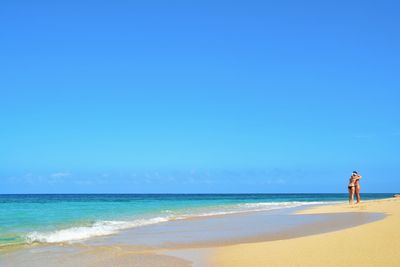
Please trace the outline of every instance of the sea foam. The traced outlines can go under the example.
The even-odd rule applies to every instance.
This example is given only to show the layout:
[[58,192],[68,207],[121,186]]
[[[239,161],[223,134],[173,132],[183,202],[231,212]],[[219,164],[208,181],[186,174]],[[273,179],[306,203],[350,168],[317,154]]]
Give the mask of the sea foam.
[[88,226],[84,226],[72,227],[64,229],[47,232],[31,232],[26,235],[26,241],[29,243],[33,243],[37,242],[42,243],[58,243],[82,241],[94,237],[110,235],[115,234],[122,230],[132,228],[155,224],[175,220],[179,220],[191,218],[212,216],[233,214],[246,212],[265,211],[286,208],[291,208],[310,205],[324,204],[328,202],[259,202],[257,203],[249,203],[211,207],[206,210],[188,210],[179,213],[175,213],[168,211],[166,216],[132,220],[124,221],[114,221],[110,220],[104,221],[98,221]]
[[28,243],[38,242],[45,243],[56,243],[78,241],[87,239],[92,237],[109,235],[117,233],[121,230],[131,228],[148,225],[164,222],[170,220],[166,217],[154,217],[156,218],[145,219],[141,219],[130,221],[99,221],[90,226],[73,227],[65,229],[48,232],[32,232],[27,235],[26,239]]

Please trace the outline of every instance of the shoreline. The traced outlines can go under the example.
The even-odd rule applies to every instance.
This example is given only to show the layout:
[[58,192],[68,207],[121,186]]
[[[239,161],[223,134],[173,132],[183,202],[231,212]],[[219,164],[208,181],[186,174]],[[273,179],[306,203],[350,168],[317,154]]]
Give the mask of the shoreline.
[[[267,212],[273,212],[276,210],[290,210],[299,208],[301,209],[309,206],[322,205],[328,204],[330,202],[319,202],[321,201],[309,202],[294,201],[285,206],[287,202],[268,203],[269,207],[252,208],[247,210],[233,209],[237,204],[228,205],[229,210],[216,210],[203,213],[196,212],[192,214],[162,215],[156,214],[142,218],[128,219],[119,219],[101,220],[90,225],[80,225],[76,224],[70,225],[65,228],[56,229],[52,231],[33,231],[25,235],[25,239],[33,239],[29,242],[23,241],[7,244],[0,244],[0,253],[6,251],[15,250],[37,246],[57,245],[82,243],[91,242],[91,241],[114,236],[123,235],[128,232],[140,228],[146,228],[150,226],[167,223],[186,222],[200,220],[205,220],[215,218],[222,218],[232,216],[246,216],[259,213]],[[104,222],[106,228],[111,227],[108,231],[112,233],[102,233],[80,239],[73,239],[69,240],[68,237],[59,238],[60,235],[66,235],[68,231],[87,230],[95,230],[96,224]],[[107,225],[114,222],[116,222],[116,225]],[[61,239],[61,241],[53,241],[55,239]],[[137,220],[139,225],[134,225]],[[43,241],[46,239],[50,239],[51,241]],[[251,205],[254,203],[246,203],[245,205],[249,204]],[[49,238],[49,236],[54,236],[55,238]],[[255,203],[257,205],[265,203]]]
[[[187,212],[178,211],[177,213],[156,213],[142,214],[137,217],[119,217],[95,220],[90,223],[85,220],[81,220],[85,223],[74,222],[50,229],[38,229],[32,230],[26,233],[20,233],[19,236],[12,236],[0,235],[0,251],[13,247],[17,248],[28,247],[32,245],[51,244],[57,245],[68,243],[78,243],[96,239],[120,234],[135,228],[147,227],[147,226],[177,221],[185,221],[221,217],[219,216],[242,215],[251,214],[259,212],[268,212],[274,210],[279,210],[314,205],[325,204],[329,202],[313,201],[290,201],[288,202],[281,202],[239,203],[224,205],[213,207],[204,207],[196,208]],[[12,243],[1,243],[2,240],[7,240],[9,237]]]
[[[133,228],[175,220],[203,217],[207,218],[216,214],[225,215],[260,211],[307,205],[314,203],[323,204],[333,203],[332,201],[344,201],[344,194],[316,194],[206,194],[206,197],[197,194],[173,195],[147,195],[143,197],[136,194],[118,195],[105,195],[101,194],[91,195],[83,194],[67,195],[63,194],[43,195],[0,195],[1,205],[7,212],[0,215],[0,220],[3,225],[0,235],[0,251],[10,248],[28,247],[32,244],[57,244],[78,242],[116,234]],[[387,193],[364,194],[364,199],[370,198],[377,199],[392,196]],[[105,206],[105,210],[100,212],[101,205]],[[136,204],[144,202],[144,207]],[[15,216],[19,220],[12,220]],[[68,215],[63,211],[68,210]],[[85,208],[82,210],[82,202]]]
[[[276,219],[280,218],[281,222],[292,223],[289,227],[283,228],[269,232],[262,229],[258,229],[257,235],[247,233],[243,236],[234,233],[238,238],[227,240],[217,236],[218,242],[202,242],[164,246],[139,246],[128,242],[138,238],[138,231],[143,235],[145,231],[138,229],[134,229],[130,236],[127,232],[121,233],[127,243],[115,236],[111,237],[111,241],[96,244],[92,242],[87,242],[82,244],[40,245],[14,252],[12,257],[8,257],[8,262],[17,263],[13,266],[26,266],[33,260],[25,258],[36,254],[40,264],[46,266],[57,263],[57,257],[64,262],[68,262],[67,266],[89,266],[98,264],[109,265],[129,266],[132,261],[137,262],[144,266],[159,265],[162,261],[164,266],[192,266],[191,262],[196,266],[224,266],[225,262],[220,256],[237,246],[278,242],[283,239],[290,240],[305,238],[333,232],[341,232],[351,227],[355,228],[370,223],[384,220],[382,213],[371,213],[359,212],[355,213],[353,209],[349,210],[351,214],[338,210],[336,212],[320,213],[311,211],[333,206],[325,204],[311,207],[307,206],[265,212],[255,212],[232,215],[220,215],[209,218],[192,219],[181,222],[169,222],[164,224],[148,226],[147,231],[160,233],[169,229],[176,230],[180,233],[200,227],[207,227],[203,231],[217,227],[218,233],[223,230],[221,226],[227,223],[243,228],[243,225],[251,225],[257,228],[266,228],[272,225],[277,225]],[[257,220],[271,220],[276,224],[253,225]],[[355,221],[353,225],[346,224],[350,219]],[[361,216],[361,221],[357,221],[357,216]],[[186,230],[180,224],[181,223],[187,226]],[[44,255],[46,262],[40,260]],[[219,222],[211,225],[210,221]],[[332,207],[339,206],[344,204],[336,204]],[[227,266],[234,266],[230,262]],[[207,232],[208,236],[214,233]],[[246,262],[246,266],[252,264]],[[166,240],[171,237],[167,235]],[[143,238],[148,238],[145,234]]]

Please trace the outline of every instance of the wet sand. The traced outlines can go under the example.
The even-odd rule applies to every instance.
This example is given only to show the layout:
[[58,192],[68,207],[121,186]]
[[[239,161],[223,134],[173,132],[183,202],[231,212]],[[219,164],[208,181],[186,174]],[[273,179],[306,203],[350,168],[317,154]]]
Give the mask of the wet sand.
[[364,213],[360,212],[348,213],[316,214],[295,214],[302,210],[298,208],[291,208],[291,209],[218,216],[185,220],[174,221],[127,230],[115,235],[96,239],[85,242],[86,245],[94,246],[98,245],[103,246],[127,246],[150,249],[177,249],[186,248],[209,247],[241,243],[246,242],[267,241],[291,238],[343,229],[382,219],[385,215],[378,213]]

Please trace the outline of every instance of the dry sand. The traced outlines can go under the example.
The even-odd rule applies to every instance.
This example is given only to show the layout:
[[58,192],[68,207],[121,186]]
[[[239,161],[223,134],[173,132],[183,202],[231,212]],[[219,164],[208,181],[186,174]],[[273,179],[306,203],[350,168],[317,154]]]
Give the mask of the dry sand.
[[344,266],[361,266],[365,267],[372,266],[400,266],[400,198],[369,201],[352,207],[344,204],[329,206],[322,206],[302,211],[301,214],[333,213],[346,212],[381,212],[388,215],[382,220],[338,231],[290,239],[265,242],[249,243],[219,247],[214,249],[210,256],[211,266],[222,267],[226,266],[233,267],[238,266],[242,267],[261,266],[283,266],[287,267],[294,266],[333,266],[337,267]]

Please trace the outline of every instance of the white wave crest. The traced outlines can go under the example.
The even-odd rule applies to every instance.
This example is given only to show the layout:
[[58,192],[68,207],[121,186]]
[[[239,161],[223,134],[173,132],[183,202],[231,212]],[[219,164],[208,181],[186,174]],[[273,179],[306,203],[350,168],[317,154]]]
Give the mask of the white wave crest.
[[332,202],[321,202],[317,201],[311,202],[291,201],[293,202],[262,202],[252,203],[238,204],[241,206],[249,209],[249,210],[262,208],[264,210],[278,209],[285,208],[291,208],[303,206],[308,205],[317,205],[321,204],[334,203]]
[[170,220],[166,217],[155,217],[157,218],[146,219],[142,219],[131,221],[101,221],[97,222],[90,226],[71,227],[66,229],[58,230],[50,232],[32,232],[27,235],[26,239],[28,243],[38,242],[47,243],[56,243],[76,241],[84,240],[92,237],[109,235],[114,234],[121,230],[131,228],[148,225],[164,222]]
[[138,219],[130,221],[98,221],[89,226],[81,226],[47,232],[31,232],[26,235],[26,242],[31,243],[37,242],[44,243],[56,243],[82,241],[93,237],[110,235],[115,234],[122,230],[132,228],[160,223],[175,220],[179,220],[197,217],[202,217],[224,215],[242,213],[246,212],[265,211],[286,208],[292,208],[307,205],[314,205],[332,203],[334,202],[259,202],[255,203],[249,203],[229,205],[210,208],[206,210],[187,210],[183,212],[174,212],[170,210],[166,210],[162,213],[166,213],[169,215],[162,217],[157,217],[145,219]]

